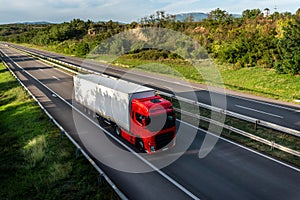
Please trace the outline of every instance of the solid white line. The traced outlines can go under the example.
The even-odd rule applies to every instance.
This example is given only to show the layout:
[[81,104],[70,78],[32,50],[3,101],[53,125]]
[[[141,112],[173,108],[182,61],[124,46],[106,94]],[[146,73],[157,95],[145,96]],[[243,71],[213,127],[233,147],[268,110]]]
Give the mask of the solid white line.
[[[147,160],[134,151],[132,149],[122,142],[109,132],[101,127],[101,126],[92,120],[75,107],[59,95],[32,75],[28,72],[24,70],[25,72],[26,73],[47,89],[52,93],[54,94],[60,99],[68,105],[73,109],[74,109],[84,117],[92,123],[99,128],[116,141],[129,151],[132,153],[142,161],[149,166],[158,173],[162,176],[169,181],[179,189],[189,196],[194,199],[200,200],[199,198],[185,188],[184,187],[169,176],[163,172]],[[8,57],[12,62],[14,62],[19,68],[24,69],[20,66],[9,57],[3,52],[7,58]]]
[[252,111],[268,115],[279,118],[283,119],[285,117],[278,115],[274,115],[276,114],[269,113],[262,111],[246,107],[239,105],[234,105],[237,107]]
[[218,136],[212,133],[208,132],[208,131],[195,126],[183,121],[179,120],[178,121],[187,125],[198,130],[202,131],[207,134],[211,135],[215,137],[217,137],[222,140],[226,142],[230,143],[244,149],[256,154],[270,160],[280,164],[284,166],[294,170],[298,172],[300,172],[300,169],[296,167],[295,167],[283,162],[276,159],[268,156],[264,154],[254,150],[242,145],[235,142],[229,140],[220,136]]

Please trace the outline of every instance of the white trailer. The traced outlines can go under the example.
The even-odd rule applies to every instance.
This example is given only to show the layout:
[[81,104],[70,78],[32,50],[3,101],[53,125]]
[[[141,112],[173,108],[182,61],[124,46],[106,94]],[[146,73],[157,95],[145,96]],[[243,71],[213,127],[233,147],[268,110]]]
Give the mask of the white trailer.
[[137,99],[151,97],[155,96],[155,90],[150,88],[129,82],[104,75],[99,76],[99,75],[90,74],[86,75],[80,75],[74,76],[74,81],[75,101],[79,103],[88,108],[99,115],[117,124],[121,128],[127,131],[131,130],[130,129],[130,116],[131,102],[133,98]]

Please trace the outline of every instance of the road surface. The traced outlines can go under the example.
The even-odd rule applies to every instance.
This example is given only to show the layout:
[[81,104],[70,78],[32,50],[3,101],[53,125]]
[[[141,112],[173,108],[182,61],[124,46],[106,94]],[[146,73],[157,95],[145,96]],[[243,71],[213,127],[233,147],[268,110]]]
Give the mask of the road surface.
[[[124,193],[130,199],[238,199],[300,199],[300,170],[279,162],[223,139],[219,139],[211,152],[205,158],[199,159],[198,152],[206,133],[183,122],[177,124],[181,131],[178,135],[176,148],[156,155],[144,155],[140,158],[134,154],[135,150],[133,147],[131,152],[104,132],[112,133],[111,129],[106,127],[103,132],[96,124],[92,116],[86,113],[87,117],[77,113],[73,114],[69,104],[72,103],[72,92],[73,88],[72,77],[68,74],[12,49],[0,45],[0,49],[8,56],[5,60],[23,82],[42,103],[46,108],[65,129],[69,133],[81,144],[95,161]],[[130,173],[114,169],[110,166],[118,166],[123,169],[128,169],[138,166],[146,171],[151,169],[165,160],[182,153],[180,157],[170,164],[158,170],[142,173]],[[186,143],[187,138],[194,138],[186,151],[181,152],[180,146]],[[119,150],[127,152],[126,157],[119,157]],[[82,131],[78,126],[87,128]],[[127,144],[124,140],[120,139],[121,143]],[[65,101],[61,100],[57,95],[61,96]],[[195,131],[195,138],[192,136]]]

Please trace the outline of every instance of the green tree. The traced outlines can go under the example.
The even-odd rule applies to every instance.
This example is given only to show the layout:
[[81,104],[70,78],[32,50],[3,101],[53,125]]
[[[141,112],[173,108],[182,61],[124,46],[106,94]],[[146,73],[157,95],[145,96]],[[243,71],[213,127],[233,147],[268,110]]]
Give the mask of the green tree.
[[214,21],[221,22],[225,21],[228,17],[229,16],[227,12],[224,10],[222,10],[218,8],[216,9],[211,11],[208,15],[208,19],[210,19]]
[[261,10],[259,9],[254,9],[250,10],[248,9],[242,12],[242,18],[245,19],[254,19],[261,14]]
[[298,74],[300,73],[300,9],[298,9],[298,10],[294,16],[293,20],[289,22],[287,26],[283,28],[283,37],[279,40],[278,47],[280,53],[278,61],[276,63],[276,70],[281,73]]
[[76,56],[84,56],[90,51],[89,46],[87,43],[83,42],[79,42],[76,46],[75,52]]

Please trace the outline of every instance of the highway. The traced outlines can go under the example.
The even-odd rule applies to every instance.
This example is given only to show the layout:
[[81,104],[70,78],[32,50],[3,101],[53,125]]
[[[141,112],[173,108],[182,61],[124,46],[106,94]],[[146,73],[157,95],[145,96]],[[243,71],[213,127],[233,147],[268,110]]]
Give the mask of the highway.
[[163,91],[168,91],[182,97],[217,107],[260,120],[276,124],[281,126],[300,131],[300,106],[295,104],[287,103],[282,102],[265,98],[258,97],[228,90],[213,89],[213,88],[208,91],[206,86],[200,84],[192,83],[162,75],[155,74],[155,75],[137,70],[130,70],[114,66],[113,67],[97,63],[90,60],[84,60],[82,59],[50,52],[10,44],[10,45],[46,56],[88,69],[99,72],[118,77],[121,77],[137,83],[150,86]]
[[[179,130],[176,147],[168,151],[152,155],[136,155],[136,150],[121,139],[115,140],[112,131],[109,127],[100,128],[93,117],[88,112],[83,115],[72,108],[72,93],[73,89],[72,76],[51,66],[0,44],[0,49],[6,56],[5,60],[16,74],[52,115],[82,146],[125,195],[130,199],[296,199],[300,199],[300,170],[223,139],[219,139],[211,152],[205,158],[199,159],[198,152],[206,133],[184,122],[178,121]],[[169,164],[164,164],[164,160],[170,160],[175,159]],[[145,171],[140,173],[132,173],[141,169]],[[185,144],[187,149],[182,151]],[[300,128],[296,121],[296,127]],[[239,103],[240,107],[245,105]]]

